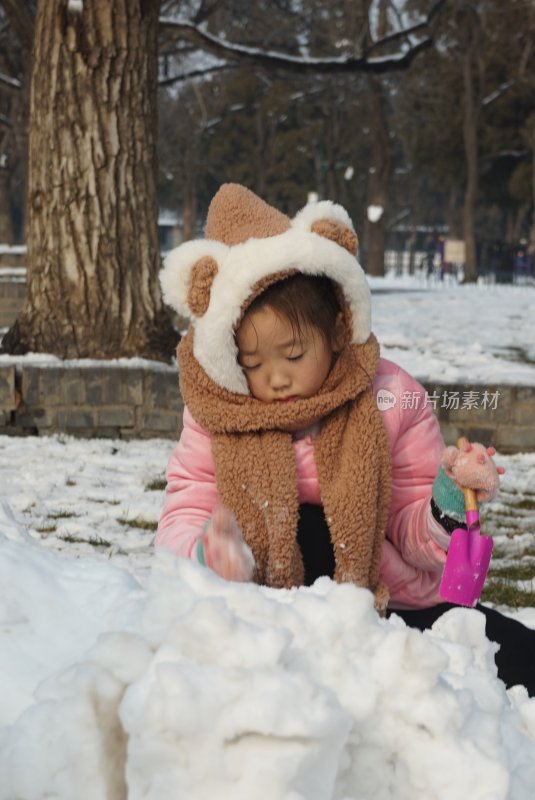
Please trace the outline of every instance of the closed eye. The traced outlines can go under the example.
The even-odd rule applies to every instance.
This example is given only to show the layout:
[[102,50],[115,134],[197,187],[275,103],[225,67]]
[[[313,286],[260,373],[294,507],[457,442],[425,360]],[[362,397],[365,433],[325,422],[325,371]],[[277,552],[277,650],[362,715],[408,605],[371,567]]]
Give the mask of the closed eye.
[[304,353],[301,353],[301,354],[294,356],[289,356],[286,358],[290,361],[297,361],[303,358]]
[[248,372],[256,370],[261,366],[260,364],[252,365],[245,365],[243,364],[241,365],[244,370]]

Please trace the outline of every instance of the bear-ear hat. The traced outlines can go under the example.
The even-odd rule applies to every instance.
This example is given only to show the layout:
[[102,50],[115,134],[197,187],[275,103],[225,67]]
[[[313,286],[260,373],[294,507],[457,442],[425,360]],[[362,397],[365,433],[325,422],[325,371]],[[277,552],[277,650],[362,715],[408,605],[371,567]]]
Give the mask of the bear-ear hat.
[[229,183],[221,186],[210,204],[205,229],[205,238],[186,242],[173,250],[165,257],[160,279],[164,301],[181,315],[190,319],[193,332],[193,353],[210,378],[223,388],[239,394],[249,394],[246,380],[237,360],[235,329],[249,303],[267,286],[294,273],[328,277],[336,283],[346,303],[345,315],[351,330],[350,341],[355,344],[364,344],[371,332],[370,292],[364,273],[356,257],[358,242],[350,217],[343,207],[330,201],[310,202],[292,219],[268,204],[244,186]]

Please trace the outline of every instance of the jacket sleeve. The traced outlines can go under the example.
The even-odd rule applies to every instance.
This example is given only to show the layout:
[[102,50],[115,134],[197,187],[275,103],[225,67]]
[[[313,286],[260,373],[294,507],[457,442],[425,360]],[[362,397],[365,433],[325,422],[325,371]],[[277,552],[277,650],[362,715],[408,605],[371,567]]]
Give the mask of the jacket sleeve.
[[210,519],[213,509],[219,499],[215,479],[215,473],[210,434],[194,421],[188,409],[184,409],[184,427],[178,443],[171,454],[166,473],[167,483],[164,505],[155,538],[155,545],[165,547],[180,556],[196,559],[196,543],[202,534],[205,523]]
[[425,390],[418,382],[399,367],[393,365],[395,372],[389,376],[389,389],[396,397],[396,404],[382,414],[390,436],[392,465],[392,493],[387,536],[406,564],[417,569],[436,573],[440,572],[445,560],[449,537],[432,515],[430,508],[433,482],[440,464],[444,443],[433,407],[428,400]]

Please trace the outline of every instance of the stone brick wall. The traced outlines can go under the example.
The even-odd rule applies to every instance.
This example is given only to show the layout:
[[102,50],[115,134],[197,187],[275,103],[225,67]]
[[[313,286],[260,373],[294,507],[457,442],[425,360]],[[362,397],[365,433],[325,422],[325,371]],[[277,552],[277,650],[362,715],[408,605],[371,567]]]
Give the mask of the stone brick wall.
[[[0,363],[0,434],[42,434],[61,432],[83,437],[144,438],[152,437],[177,438],[180,433],[183,404],[178,388],[177,369],[163,365],[129,366],[91,362],[86,365],[43,365],[22,359]],[[454,443],[459,435],[491,444],[503,453],[535,451],[535,387],[517,387],[505,385],[478,387],[435,384],[425,386],[426,392],[422,397],[395,398],[395,403],[428,402],[435,409],[446,443]]]
[[183,405],[178,391],[177,369],[158,365],[153,368],[92,364],[85,366],[46,366],[19,362],[0,366],[0,433],[17,434],[45,434],[59,431],[82,437],[108,437],[131,438],[166,437],[174,438],[178,435]]
[[[454,444],[458,437],[462,435],[473,441],[479,441],[487,445],[493,445],[501,452],[506,453],[535,451],[535,387],[524,387],[501,384],[479,386],[474,385],[426,383],[424,397],[417,400],[431,405],[439,421],[442,433],[447,444]],[[405,402],[411,402],[411,398],[405,398]]]

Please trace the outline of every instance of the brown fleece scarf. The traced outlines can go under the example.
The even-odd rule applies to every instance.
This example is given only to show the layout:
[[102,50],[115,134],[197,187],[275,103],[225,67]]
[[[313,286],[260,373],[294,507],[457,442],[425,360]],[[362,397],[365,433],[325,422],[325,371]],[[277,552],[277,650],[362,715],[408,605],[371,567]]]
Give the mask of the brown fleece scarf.
[[307,427],[321,420],[321,428],[313,444],[322,501],[335,555],[335,580],[369,588],[375,595],[375,605],[380,611],[386,607],[389,592],[378,581],[382,547],[389,510],[391,473],[388,436],[372,393],[372,382],[378,365],[379,347],[373,334],[364,345],[347,345],[338,356],[319,394],[287,404],[265,403],[252,397],[230,392],[219,386],[208,377],[193,355],[193,332],[191,328],[178,346],[181,393],[196,422],[213,434],[212,445],[217,486],[222,502],[234,512],[256,562],[255,579],[258,583],[281,588],[302,585],[305,571],[297,542],[298,506],[297,474],[290,430]]

